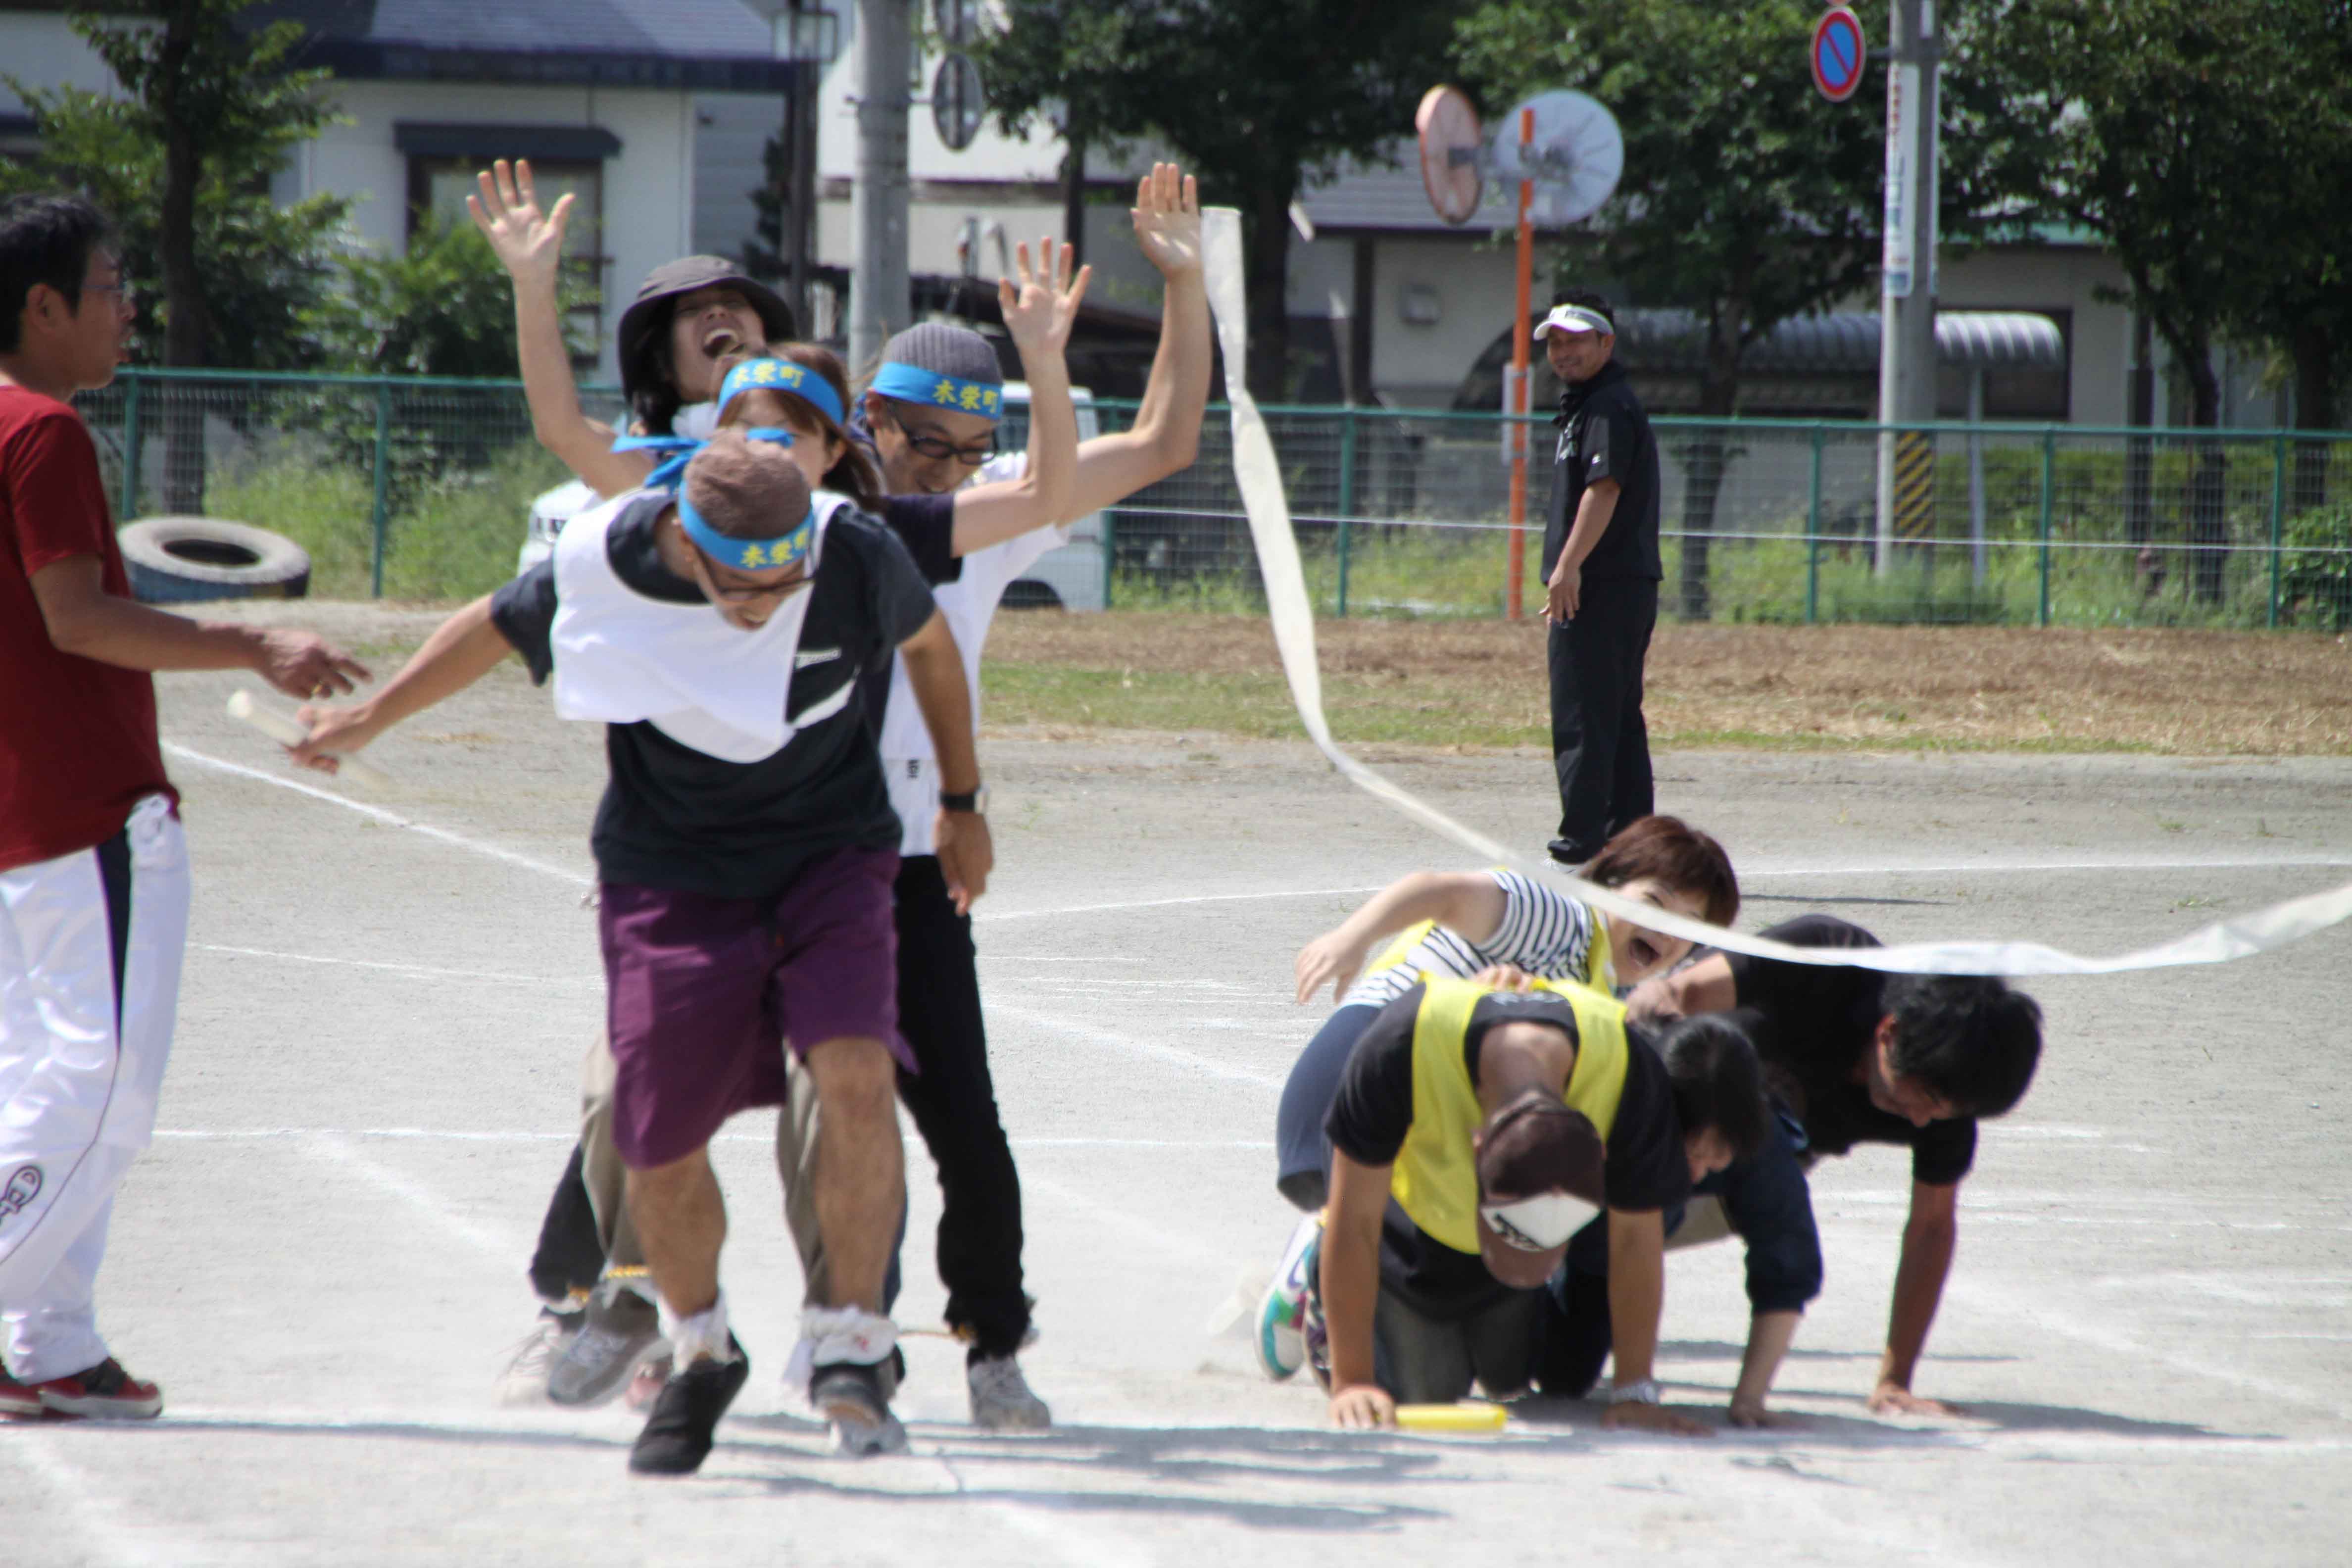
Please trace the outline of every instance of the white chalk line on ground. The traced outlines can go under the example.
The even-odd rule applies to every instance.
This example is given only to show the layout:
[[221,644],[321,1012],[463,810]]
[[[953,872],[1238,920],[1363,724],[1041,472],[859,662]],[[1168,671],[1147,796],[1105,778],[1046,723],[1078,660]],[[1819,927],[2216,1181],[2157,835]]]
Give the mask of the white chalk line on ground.
[[[501,1143],[572,1142],[578,1137],[574,1131],[468,1130],[402,1127],[341,1129],[282,1127],[238,1129],[157,1129],[154,1138],[194,1142],[259,1142],[318,1140],[364,1140]],[[1012,1137],[1008,1141],[1015,1150],[1114,1149],[1164,1151],[1264,1151],[1276,1147],[1272,1140],[1187,1140],[1094,1137]],[[713,1142],[772,1144],[774,1137],[768,1133],[720,1133]]]
[[411,1177],[362,1152],[352,1140],[340,1134],[314,1131],[293,1138],[295,1147],[344,1169],[433,1218],[442,1228],[486,1254],[505,1260],[527,1254],[526,1240],[501,1234],[451,1211],[450,1204]]
[[165,742],[164,749],[176,756],[202,767],[245,778],[344,807],[386,826],[402,829],[582,888],[593,887],[593,879],[509,849],[399,816],[387,810],[349,799],[302,782],[209,756],[177,742]]
[[1285,1076],[1258,1072],[1184,1050],[1028,1009],[990,1004],[988,1014],[1049,1029],[1086,1043],[1146,1057],[1200,1074],[1279,1093],[1286,1080]]
[[[210,1560],[211,1555],[188,1540],[151,1525],[125,1523],[139,1515],[106,1491],[89,1468],[72,1463],[51,1439],[57,1429],[44,1423],[0,1422],[0,1456],[5,1456],[8,1471],[35,1473],[58,1501],[80,1534],[106,1562],[131,1568],[152,1563],[172,1567]],[[14,1538],[9,1561],[30,1563],[36,1559],[16,1555],[33,1545],[17,1533],[29,1526],[19,1511],[26,1499],[12,1487],[9,1533]]]
[[[2188,870],[2268,869],[2352,867],[2352,856],[2284,855],[2273,857],[2157,858],[2126,856],[2060,861],[2034,858],[1975,861],[1865,861],[1817,865],[1780,865],[1767,859],[1738,868],[1742,879],[1861,875],[2139,871],[2160,873]],[[425,823],[293,779],[210,756],[175,742],[166,742],[165,750],[197,765],[294,793],[358,813],[372,819],[580,887],[593,886],[593,879],[503,847]],[[1219,902],[1358,896],[1381,890],[1381,884],[1337,888],[1268,890],[1165,897],[1021,910],[989,910],[974,914],[975,922],[1004,921]]]
[[603,987],[603,976],[554,977],[514,973],[454,969],[384,961],[363,960],[340,955],[304,954],[223,944],[192,942],[188,945],[194,950],[226,955],[315,965],[336,965],[375,971],[419,979],[462,979],[543,985],[584,986]]

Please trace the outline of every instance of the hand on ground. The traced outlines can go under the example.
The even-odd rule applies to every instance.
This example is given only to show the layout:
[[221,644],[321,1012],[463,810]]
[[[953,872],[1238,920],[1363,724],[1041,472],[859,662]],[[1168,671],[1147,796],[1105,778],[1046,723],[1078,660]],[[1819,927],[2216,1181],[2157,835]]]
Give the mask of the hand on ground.
[[1967,1414],[1962,1406],[1916,1394],[1908,1387],[1890,1380],[1881,1380],[1867,1401],[1868,1408],[1874,1413],[1939,1417],[1958,1417]]
[[1616,1430],[1642,1430],[1680,1436],[1709,1436],[1712,1429],[1704,1422],[1658,1405],[1630,1401],[1610,1405],[1602,1417],[1602,1426]]
[[1766,1429],[1783,1429],[1801,1425],[1794,1416],[1769,1409],[1761,1398],[1751,1399],[1736,1395],[1729,1404],[1729,1418],[1733,1426],[1745,1428]]
[[1355,1384],[1339,1390],[1330,1399],[1329,1410],[1333,1425],[1343,1428],[1368,1429],[1396,1426],[1396,1401],[1384,1390],[1373,1384]]

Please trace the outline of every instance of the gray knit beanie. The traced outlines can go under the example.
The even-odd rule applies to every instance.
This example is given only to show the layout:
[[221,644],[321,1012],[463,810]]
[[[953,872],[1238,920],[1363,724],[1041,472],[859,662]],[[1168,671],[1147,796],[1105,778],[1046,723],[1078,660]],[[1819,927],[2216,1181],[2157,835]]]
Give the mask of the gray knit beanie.
[[933,321],[918,324],[892,337],[885,347],[882,360],[985,385],[1001,385],[1003,379],[995,352],[987,339],[972,330],[945,322]]

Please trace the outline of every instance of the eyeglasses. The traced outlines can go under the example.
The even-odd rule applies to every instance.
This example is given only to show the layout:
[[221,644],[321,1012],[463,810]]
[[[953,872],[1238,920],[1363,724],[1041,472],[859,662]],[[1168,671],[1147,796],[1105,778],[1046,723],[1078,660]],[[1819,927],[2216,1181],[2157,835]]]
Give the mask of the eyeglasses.
[[916,433],[902,422],[894,421],[910,448],[921,456],[937,460],[952,459],[968,468],[977,468],[990,461],[999,451],[998,438],[993,432],[983,441],[966,447],[960,447],[940,437]]
[[135,288],[126,280],[119,279],[112,283],[98,283],[85,282],[82,286],[82,293],[110,294],[115,296],[119,307],[125,310],[135,310],[139,300]]

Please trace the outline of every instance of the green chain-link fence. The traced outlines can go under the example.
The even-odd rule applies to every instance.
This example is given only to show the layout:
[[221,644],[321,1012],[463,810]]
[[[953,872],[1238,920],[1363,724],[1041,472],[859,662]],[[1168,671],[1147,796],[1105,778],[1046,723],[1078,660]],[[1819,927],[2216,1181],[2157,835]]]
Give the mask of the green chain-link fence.
[[[1667,616],[1723,621],[1854,621],[2344,628],[2352,625],[2352,434],[1940,425],[1916,427],[1915,449],[1929,459],[1927,491],[1880,531],[1879,452],[1901,438],[1892,427],[1831,422],[1658,418]],[[82,405],[107,456],[120,517],[193,510],[285,532],[312,553],[315,594],[446,599],[481,592],[510,574],[531,498],[568,477],[533,441],[520,386],[514,383],[130,371]],[[1492,415],[1349,408],[1266,409],[1319,611],[1329,615],[1497,616],[1505,613],[1510,559],[1508,422]],[[1110,604],[1244,608],[1261,603],[1222,408],[1211,409],[1194,467],[1122,502],[1107,517],[1100,547]],[[1536,613],[1551,428],[1530,421],[1528,529],[1521,539],[1523,613]],[[1096,416],[1108,431],[1132,420],[1134,404],[1099,402]],[[588,391],[591,412],[618,416],[616,391]],[[1017,409],[1003,435],[1009,446],[1025,438]]]

